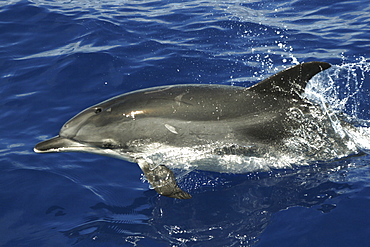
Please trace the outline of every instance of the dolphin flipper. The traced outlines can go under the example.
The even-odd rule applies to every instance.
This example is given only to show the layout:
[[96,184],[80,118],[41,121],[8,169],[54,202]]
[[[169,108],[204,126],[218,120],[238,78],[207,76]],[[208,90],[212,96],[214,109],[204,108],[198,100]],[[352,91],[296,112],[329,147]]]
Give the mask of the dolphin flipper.
[[180,189],[177,183],[173,173],[170,169],[163,165],[159,165],[154,167],[147,162],[143,160],[139,160],[138,163],[146,178],[154,189],[160,194],[164,196],[181,199],[189,199],[193,197],[190,194]]

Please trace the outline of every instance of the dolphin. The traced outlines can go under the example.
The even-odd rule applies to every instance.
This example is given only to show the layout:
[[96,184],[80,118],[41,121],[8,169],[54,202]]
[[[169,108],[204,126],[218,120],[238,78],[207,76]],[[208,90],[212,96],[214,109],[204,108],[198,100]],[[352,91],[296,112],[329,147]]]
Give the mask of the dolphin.
[[306,62],[286,69],[248,88],[235,86],[217,85],[203,85],[193,84],[161,86],[129,92],[109,99],[84,110],[65,123],[56,137],[38,143],[34,148],[35,153],[66,152],[85,152],[109,156],[137,163],[152,187],[161,195],[181,199],[188,199],[192,196],[181,189],[176,181],[173,169],[197,169],[222,172],[245,172],[251,160],[281,155],[282,152],[289,152],[285,141],[293,137],[304,138],[298,130],[302,127],[302,121],[297,121],[303,117],[296,117],[298,111],[301,116],[317,110],[318,107],[303,96],[307,82],[316,74],[332,66],[325,62]]

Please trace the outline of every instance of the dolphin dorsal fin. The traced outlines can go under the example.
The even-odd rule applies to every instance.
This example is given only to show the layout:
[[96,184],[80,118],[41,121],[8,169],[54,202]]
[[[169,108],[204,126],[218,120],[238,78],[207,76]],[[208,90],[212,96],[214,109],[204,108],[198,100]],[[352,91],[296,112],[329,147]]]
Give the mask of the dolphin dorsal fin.
[[308,62],[306,63],[299,64],[282,71],[270,77],[251,87],[250,90],[254,91],[260,94],[271,94],[276,96],[291,97],[298,99],[300,99],[304,91],[308,81],[316,74],[331,67],[330,63],[322,62]]

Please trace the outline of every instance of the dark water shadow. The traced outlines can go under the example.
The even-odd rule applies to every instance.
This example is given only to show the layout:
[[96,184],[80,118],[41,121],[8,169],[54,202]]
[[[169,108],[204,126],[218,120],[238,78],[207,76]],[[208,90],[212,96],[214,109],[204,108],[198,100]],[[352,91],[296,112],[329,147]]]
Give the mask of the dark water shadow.
[[152,190],[146,191],[130,205],[125,207],[116,206],[101,202],[90,207],[99,217],[86,219],[86,223],[63,232],[68,237],[74,239],[76,245],[97,242],[131,246],[205,246],[250,246],[258,242],[258,238],[269,224],[274,213],[293,207],[313,207],[325,213],[335,210],[336,205],[324,202],[330,199],[340,196],[345,191],[350,191],[352,186],[346,179],[349,166],[353,166],[353,160],[362,159],[357,157],[322,164],[318,164],[287,170],[277,170],[266,173],[237,175],[196,171],[191,173],[181,182],[193,194],[193,198],[189,200],[180,200],[159,196]]

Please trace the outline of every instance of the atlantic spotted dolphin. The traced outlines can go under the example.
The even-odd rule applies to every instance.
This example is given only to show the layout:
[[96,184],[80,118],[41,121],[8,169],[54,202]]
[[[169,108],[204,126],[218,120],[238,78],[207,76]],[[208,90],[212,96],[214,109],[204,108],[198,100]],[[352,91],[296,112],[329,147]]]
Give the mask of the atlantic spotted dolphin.
[[[305,122],[298,119],[318,107],[304,98],[304,92],[307,82],[316,74],[329,68],[330,64],[323,62],[309,62],[294,66],[278,73],[248,88],[222,85],[175,85],[150,88],[122,94],[86,109],[65,123],[56,137],[38,143],[33,150],[38,153],[61,152],[84,152],[110,156],[137,163],[153,188],[161,195],[186,200],[192,196],[178,187],[172,168],[199,169],[223,172],[246,172],[250,158],[269,157],[289,151],[286,141],[293,137],[300,140],[306,138],[298,131]],[[314,132],[315,128],[308,131]]]

